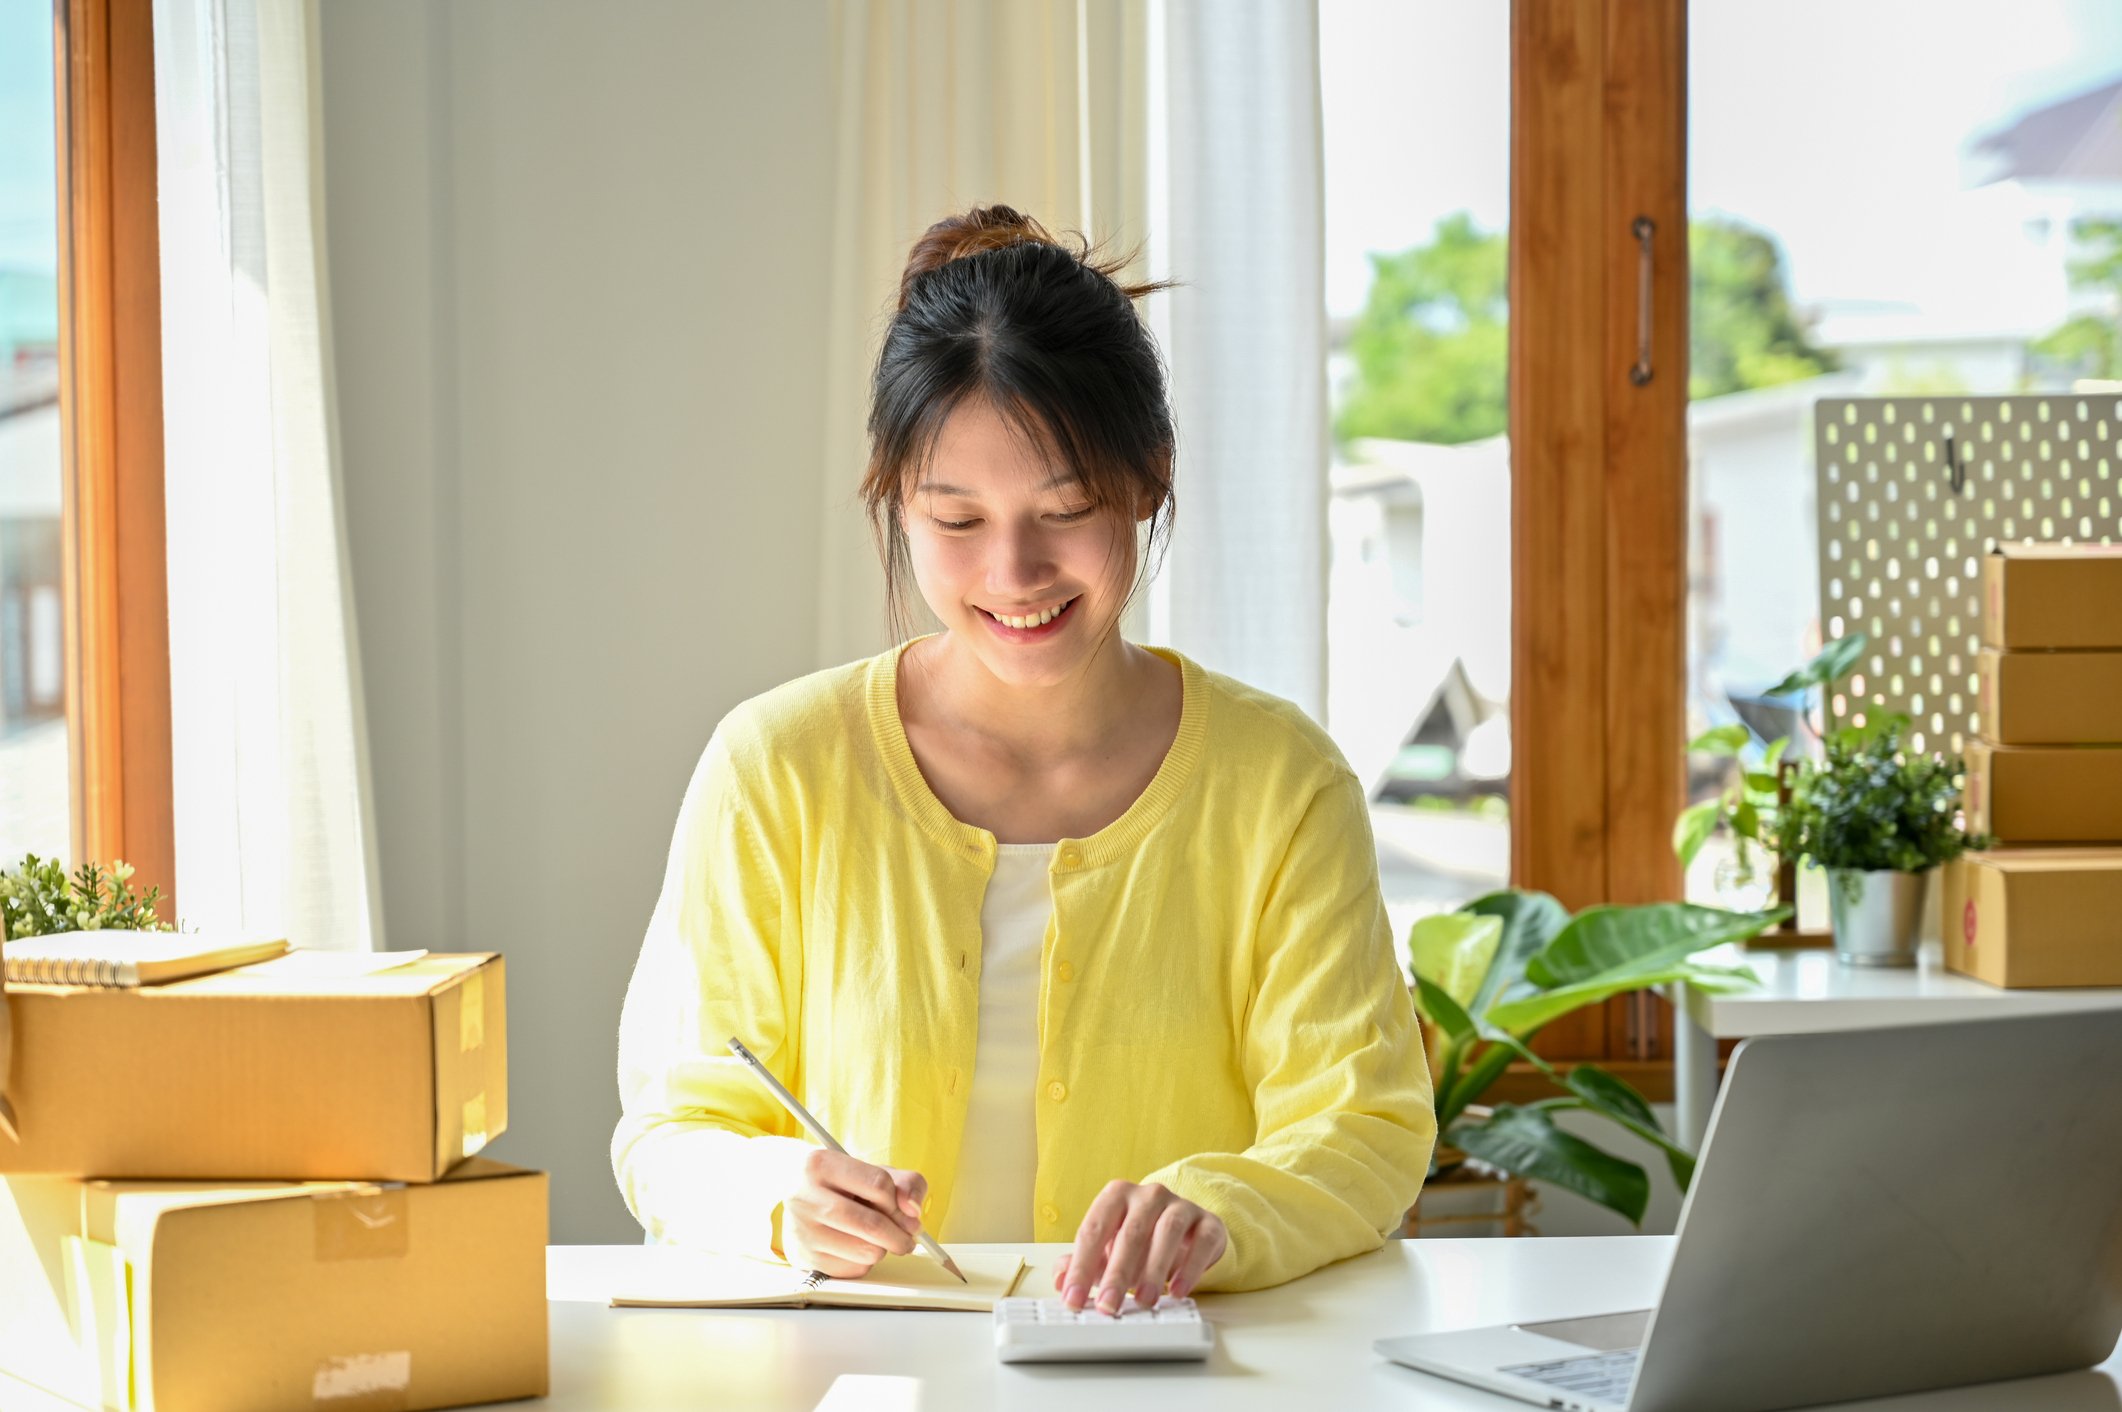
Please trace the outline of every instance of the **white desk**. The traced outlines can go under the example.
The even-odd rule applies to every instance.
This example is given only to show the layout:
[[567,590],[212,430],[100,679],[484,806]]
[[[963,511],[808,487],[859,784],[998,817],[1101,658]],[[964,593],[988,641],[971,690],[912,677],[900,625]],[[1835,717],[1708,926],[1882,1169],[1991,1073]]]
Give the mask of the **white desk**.
[[2122,989],[2003,989],[1944,971],[1937,942],[1922,946],[1916,966],[1904,968],[1846,967],[1831,950],[1749,951],[1733,945],[1700,954],[1705,964],[1749,966],[1763,981],[1758,990],[1719,995],[1685,984],[1667,990],[1675,1005],[1675,1092],[1679,1141],[1694,1151],[1701,1150],[1717,1088],[1717,1039],[1762,1035],[1828,1032],[2093,1009],[2122,1009]]
[[[548,1262],[552,1320],[552,1396],[542,1405],[571,1412],[693,1408],[897,1412],[1143,1412],[1398,1409],[1408,1412],[1496,1412],[1529,1406],[1392,1365],[1371,1350],[1379,1336],[1635,1307],[1653,1302],[1670,1249],[1669,1236],[1561,1239],[1400,1241],[1274,1290],[1200,1298],[1218,1333],[1218,1347],[1207,1364],[1001,1365],[993,1357],[990,1315],[983,1314],[780,1311],[612,1310],[604,1305],[629,1267],[666,1252],[647,1247],[551,1247]],[[1997,1386],[1866,1402],[1868,1412],[2108,1412],[2122,1410],[2122,1353],[2092,1371]],[[1053,1263],[1067,1246],[1017,1246],[1032,1262],[1027,1291],[1049,1290]]]

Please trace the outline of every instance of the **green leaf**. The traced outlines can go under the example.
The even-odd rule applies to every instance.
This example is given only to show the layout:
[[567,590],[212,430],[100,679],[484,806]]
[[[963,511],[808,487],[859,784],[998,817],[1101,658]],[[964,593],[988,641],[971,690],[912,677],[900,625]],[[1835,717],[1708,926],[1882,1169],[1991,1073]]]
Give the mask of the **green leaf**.
[[[1476,1023],[1446,991],[1417,974],[1418,1009],[1444,1039],[1441,1055],[1436,1053],[1433,1038],[1431,1055],[1436,1076],[1433,1100],[1439,1102],[1459,1087],[1459,1076],[1465,1053],[1476,1032]],[[1454,1117],[1460,1109],[1452,1109]]]
[[1731,968],[1705,967],[1683,962],[1653,970],[1630,969],[1625,973],[1531,994],[1490,1007],[1484,1017],[1488,1022],[1523,1038],[1572,1011],[1628,992],[1661,985],[1689,982],[1722,994],[1743,985],[1759,985],[1752,971],[1740,973]]
[[1751,732],[1744,724],[1733,723],[1711,729],[1690,741],[1687,748],[1690,753],[1703,753],[1721,756],[1735,756],[1751,741]]
[[1673,849],[1683,867],[1690,866],[1706,841],[1714,832],[1722,810],[1722,799],[1712,799],[1690,806],[1683,810],[1675,822],[1673,834]]
[[1470,1002],[1491,965],[1503,934],[1503,921],[1497,917],[1458,912],[1424,917],[1415,922],[1408,933],[1412,968],[1418,978],[1426,978],[1462,1006]]
[[1546,989],[1604,979],[1638,969],[1660,967],[1703,949],[1753,936],[1782,918],[1782,911],[1738,912],[1683,903],[1591,907],[1578,914],[1546,947],[1527,961],[1526,976],[1535,984]]
[[1424,1017],[1440,1029],[1455,1042],[1461,1042],[1474,1036],[1477,1028],[1475,1022],[1449,993],[1427,979],[1417,975],[1418,1005]]
[[1807,690],[1812,687],[1829,685],[1851,671],[1868,645],[1868,636],[1859,631],[1829,643],[1809,662],[1767,690],[1763,695],[1776,696]]
[[1546,1110],[1501,1104],[1486,1121],[1460,1121],[1447,1130],[1442,1140],[1507,1173],[1548,1182],[1612,1209],[1639,1227],[1649,1201],[1649,1181],[1642,1168],[1610,1154],[1556,1127]]
[[1750,771],[1745,774],[1744,781],[1747,789],[1764,800],[1772,801],[1777,797],[1779,790],[1779,781],[1775,773],[1764,771]]
[[1760,836],[1759,813],[1756,806],[1750,799],[1742,798],[1733,810],[1733,829],[1740,837],[1759,841]]
[[1497,995],[1505,992],[1523,978],[1526,961],[1549,944],[1569,924],[1569,912],[1553,897],[1540,891],[1504,890],[1484,895],[1460,909],[1471,914],[1502,918],[1504,934],[1486,975],[1466,1009],[1476,1017],[1484,1014]]
[[1773,774],[1779,764],[1789,745],[1789,738],[1780,737],[1768,745],[1765,757],[1764,769]]
[[1667,1138],[1649,1106],[1638,1091],[1618,1077],[1592,1064],[1578,1064],[1571,1069],[1565,1084],[1589,1108],[1618,1123],[1641,1138],[1662,1149],[1678,1190],[1684,1194],[1690,1185],[1696,1162],[1694,1155]]

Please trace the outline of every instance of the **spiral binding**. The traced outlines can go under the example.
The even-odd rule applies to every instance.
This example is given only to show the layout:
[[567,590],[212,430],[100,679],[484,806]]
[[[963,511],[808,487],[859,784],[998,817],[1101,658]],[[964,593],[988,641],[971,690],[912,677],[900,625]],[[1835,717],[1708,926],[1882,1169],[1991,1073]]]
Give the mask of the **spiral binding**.
[[138,986],[138,970],[136,962],[90,956],[7,956],[3,965],[8,985],[18,984],[107,988]]

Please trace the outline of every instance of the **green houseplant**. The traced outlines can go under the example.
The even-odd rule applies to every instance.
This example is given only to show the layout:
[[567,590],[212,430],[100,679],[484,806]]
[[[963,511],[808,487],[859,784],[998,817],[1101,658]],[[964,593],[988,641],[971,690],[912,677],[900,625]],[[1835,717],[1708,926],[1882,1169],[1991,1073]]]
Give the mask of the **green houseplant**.
[[[1535,1178],[1578,1193],[1640,1225],[1649,1200],[1649,1179],[1643,1168],[1557,1127],[1554,1114],[1572,1109],[1594,1112],[1661,1149],[1681,1190],[1691,1181],[1695,1158],[1666,1137],[1643,1096],[1621,1078],[1588,1062],[1561,1069],[1531,1052],[1531,1038],[1555,1019],[1618,995],[1682,980],[1723,992],[1758,983],[1751,970],[1704,965],[1689,959],[1700,950],[1753,936],[1782,918],[1782,911],[1736,912],[1678,903],[1590,907],[1574,916],[1545,893],[1505,890],[1476,899],[1457,912],[1418,920],[1409,935],[1419,1010],[1427,1021],[1441,1143],[1510,1175]],[[1562,1088],[1560,1096],[1525,1105],[1481,1101],[1514,1060],[1527,1062]]]
[[1931,871],[1986,841],[1967,832],[1960,821],[1961,792],[1957,765],[1934,755],[1909,753],[1905,741],[1910,719],[1897,713],[1881,713],[1860,726],[1842,729],[1828,736],[1824,761],[1801,772],[1782,823],[1780,846],[1828,870],[1836,950],[1845,963],[1863,965],[1907,965],[1913,962],[1923,888]]
[[[1784,760],[1791,743],[1787,736],[1766,743],[1764,755],[1757,767],[1741,769],[1735,779],[1717,796],[1686,807],[1674,822],[1673,847],[1684,869],[1691,865],[1709,838],[1721,827],[1731,832],[1735,846],[1732,862],[1733,881],[1742,889],[1761,884],[1761,895],[1767,895],[1762,873],[1776,874],[1775,861],[1789,855],[1780,839],[1783,773],[1802,768],[1802,762]],[[1814,689],[1824,694],[1854,669],[1870,639],[1860,631],[1827,643],[1817,655],[1762,694],[1769,697],[1803,694],[1809,710]],[[1707,731],[1688,744],[1690,753],[1739,759],[1753,738],[1747,726],[1735,722]],[[1794,898],[1778,897],[1775,901],[1791,904]],[[1771,861],[1764,870],[1761,852]]]
[[159,888],[150,887],[143,893],[134,893],[131,884],[135,869],[120,860],[106,868],[94,863],[82,864],[70,878],[61,862],[28,853],[17,869],[0,871],[0,936],[18,938],[63,932],[101,929],[172,930],[156,913],[161,896]]

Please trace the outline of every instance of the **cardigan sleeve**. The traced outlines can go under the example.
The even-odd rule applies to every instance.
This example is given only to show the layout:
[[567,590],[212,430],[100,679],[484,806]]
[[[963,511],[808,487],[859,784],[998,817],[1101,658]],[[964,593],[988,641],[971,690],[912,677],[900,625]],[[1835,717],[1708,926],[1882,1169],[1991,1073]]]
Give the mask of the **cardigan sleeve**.
[[1432,1092],[1408,985],[1400,973],[1381,894],[1367,808],[1358,782],[1344,771],[1312,797],[1292,837],[1265,901],[1257,932],[1253,992],[1241,1035],[1241,1055],[1255,1110],[1256,1138],[1242,1153],[1197,1153],[1145,1176],[1220,1217],[1228,1230],[1230,1248],[1203,1278],[1203,1289],[1242,1290],[1276,1285],[1336,1260],[1375,1249],[1400,1222],[1420,1191],[1437,1135]]
[[802,989],[797,859],[775,846],[762,818],[763,792],[747,785],[727,720],[710,741],[689,784],[674,834],[662,887],[623,1005],[618,1038],[618,1073],[622,1114],[611,1145],[614,1174],[628,1206],[652,1239],[776,1259],[779,1206],[811,1148],[790,1117],[726,1046],[736,1036],[785,1084],[798,1089],[792,1021]]

